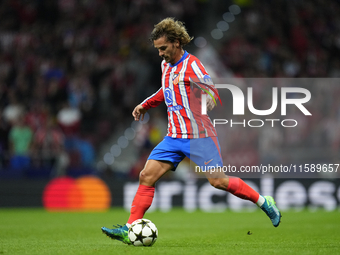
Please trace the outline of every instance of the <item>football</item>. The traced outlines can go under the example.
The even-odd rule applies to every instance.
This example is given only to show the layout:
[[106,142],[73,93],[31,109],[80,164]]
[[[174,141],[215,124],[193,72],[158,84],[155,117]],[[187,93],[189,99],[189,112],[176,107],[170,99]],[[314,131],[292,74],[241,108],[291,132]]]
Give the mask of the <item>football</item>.
[[131,224],[131,225],[128,232],[128,236],[131,242],[134,246],[151,246],[156,242],[158,235],[158,230],[154,223],[147,219],[139,219],[135,221]]

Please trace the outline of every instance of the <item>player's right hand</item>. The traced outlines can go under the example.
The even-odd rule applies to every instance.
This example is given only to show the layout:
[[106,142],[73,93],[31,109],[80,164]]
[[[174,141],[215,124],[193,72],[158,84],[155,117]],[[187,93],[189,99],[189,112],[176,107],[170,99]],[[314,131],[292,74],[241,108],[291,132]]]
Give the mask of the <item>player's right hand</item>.
[[144,116],[147,111],[142,105],[137,105],[133,111],[132,114],[135,120],[135,121],[139,121],[139,120],[143,121],[144,120]]

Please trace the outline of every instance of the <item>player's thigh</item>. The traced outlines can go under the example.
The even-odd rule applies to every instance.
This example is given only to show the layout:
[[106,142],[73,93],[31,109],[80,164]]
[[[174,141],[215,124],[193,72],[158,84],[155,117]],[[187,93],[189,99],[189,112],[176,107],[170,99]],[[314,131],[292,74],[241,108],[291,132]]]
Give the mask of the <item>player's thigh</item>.
[[139,180],[140,184],[148,186],[154,186],[155,184],[165,173],[174,168],[174,165],[169,161],[162,161],[149,159],[146,163],[144,168],[140,173],[140,175]]

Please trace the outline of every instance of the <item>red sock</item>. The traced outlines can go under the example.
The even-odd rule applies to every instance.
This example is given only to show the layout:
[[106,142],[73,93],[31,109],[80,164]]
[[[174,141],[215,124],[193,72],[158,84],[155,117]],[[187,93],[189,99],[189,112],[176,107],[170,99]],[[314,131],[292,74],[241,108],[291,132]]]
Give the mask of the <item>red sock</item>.
[[139,185],[137,192],[132,203],[130,214],[130,216],[127,222],[128,223],[130,224],[136,220],[139,219],[143,218],[144,215],[147,210],[151,205],[153,200],[155,189],[155,187],[147,186],[143,185]]
[[249,200],[255,203],[258,201],[259,197],[259,193],[257,192],[248,185],[241,179],[237,177],[229,177],[229,182],[228,186],[227,191],[238,197],[242,199]]

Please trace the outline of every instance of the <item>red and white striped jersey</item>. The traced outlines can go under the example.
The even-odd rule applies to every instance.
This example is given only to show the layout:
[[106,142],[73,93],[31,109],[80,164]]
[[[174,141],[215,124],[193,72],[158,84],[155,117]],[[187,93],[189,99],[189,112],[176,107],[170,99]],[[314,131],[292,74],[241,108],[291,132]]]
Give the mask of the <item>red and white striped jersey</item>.
[[205,78],[209,76],[199,59],[185,51],[183,57],[174,65],[167,63],[163,60],[161,64],[162,72],[162,87],[155,93],[142,102],[142,106],[147,110],[158,105],[164,101],[167,106],[168,118],[168,129],[167,136],[174,138],[184,138],[189,139],[196,138],[211,137],[218,136],[208,115],[201,115],[201,89],[190,83],[189,78],[196,80]]

